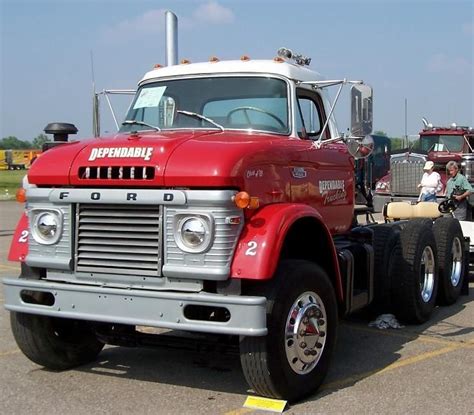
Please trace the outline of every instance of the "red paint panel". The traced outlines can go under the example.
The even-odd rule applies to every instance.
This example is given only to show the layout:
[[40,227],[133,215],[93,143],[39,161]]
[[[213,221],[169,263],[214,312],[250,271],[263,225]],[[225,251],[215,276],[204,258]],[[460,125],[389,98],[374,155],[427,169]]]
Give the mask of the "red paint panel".
[[10,261],[19,262],[17,261],[23,262],[25,259],[28,252],[28,247],[29,227],[27,213],[23,213],[18,223],[13,237],[8,256],[8,260]]
[[[260,280],[264,280],[272,278],[276,268],[285,237],[292,224],[300,218],[311,217],[320,222],[326,233],[327,238],[332,241],[329,231],[325,225],[321,216],[316,210],[307,205],[285,203],[269,205],[257,212],[245,225],[238,244],[231,268],[231,277],[236,278]],[[339,299],[343,298],[342,286],[336,252],[331,242],[328,248],[333,260],[334,269],[336,269],[337,292]]]

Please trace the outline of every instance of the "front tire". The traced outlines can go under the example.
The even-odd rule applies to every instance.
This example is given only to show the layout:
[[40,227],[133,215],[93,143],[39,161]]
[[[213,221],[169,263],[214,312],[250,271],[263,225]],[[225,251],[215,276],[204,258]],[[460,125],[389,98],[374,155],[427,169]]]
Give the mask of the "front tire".
[[243,371],[248,383],[257,394],[292,401],[298,400],[316,391],[323,381],[328,370],[331,356],[335,345],[337,326],[337,305],[333,287],[326,274],[318,265],[307,261],[294,260],[281,263],[273,279],[259,286],[252,287],[250,294],[267,296],[267,322],[268,332],[267,336],[242,338],[240,344],[240,354]]
[[17,312],[11,312],[10,316],[12,331],[17,344],[23,353],[33,362],[52,370],[64,370],[94,361],[104,346],[97,338],[91,326],[91,322],[76,320],[43,316]]

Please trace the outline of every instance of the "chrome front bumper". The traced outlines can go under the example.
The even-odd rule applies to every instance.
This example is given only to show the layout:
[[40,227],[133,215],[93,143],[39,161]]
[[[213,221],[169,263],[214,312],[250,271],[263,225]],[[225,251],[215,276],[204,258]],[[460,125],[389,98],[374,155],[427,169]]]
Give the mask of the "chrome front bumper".
[[[48,316],[132,325],[139,325],[211,333],[250,336],[262,336],[267,334],[266,319],[266,297],[257,297],[201,293],[186,293],[103,287],[91,285],[60,283],[41,280],[9,278],[3,280],[6,310]],[[227,309],[231,318],[225,322],[189,319],[185,317],[184,309],[189,305],[197,306],[220,307]],[[35,304],[23,301],[21,292],[26,290],[50,293],[54,298],[54,302],[51,306]]]

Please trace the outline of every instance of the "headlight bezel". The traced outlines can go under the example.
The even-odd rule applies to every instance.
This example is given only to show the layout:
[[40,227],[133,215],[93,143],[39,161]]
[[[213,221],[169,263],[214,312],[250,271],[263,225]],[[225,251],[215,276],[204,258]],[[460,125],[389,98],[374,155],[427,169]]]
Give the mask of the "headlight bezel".
[[[29,211],[30,231],[33,238],[38,244],[45,245],[53,245],[59,242],[61,238],[63,230],[64,218],[63,213],[60,209],[50,208],[34,208]],[[50,239],[44,236],[39,229],[39,220],[46,215],[51,215],[57,223],[57,228],[55,234]]]
[[[190,213],[182,213],[174,215],[174,221],[173,232],[175,241],[179,249],[188,253],[200,254],[209,250],[212,245],[212,242],[214,238],[214,220],[211,215],[200,213]],[[190,220],[197,220],[203,225],[204,233],[203,241],[200,245],[192,246],[184,239],[183,228]]]

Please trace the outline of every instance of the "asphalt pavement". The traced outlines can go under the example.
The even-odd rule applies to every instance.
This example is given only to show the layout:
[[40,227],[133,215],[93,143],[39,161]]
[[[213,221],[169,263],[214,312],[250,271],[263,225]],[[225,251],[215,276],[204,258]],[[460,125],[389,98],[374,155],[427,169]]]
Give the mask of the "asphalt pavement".
[[[120,414],[124,413],[143,414],[231,414],[260,413],[241,406],[250,392],[243,377],[238,356],[234,354],[149,348],[106,347],[96,362],[69,371],[57,372],[46,370],[31,362],[19,351],[10,332],[8,312],[1,307],[0,312],[0,414]],[[368,327],[369,317],[358,315],[340,323],[337,346],[329,374],[324,385],[316,395],[287,409],[286,414],[474,414],[474,283],[470,282],[471,292],[452,306],[437,308],[430,322],[419,326],[409,326],[396,330],[379,330]],[[19,267],[16,263],[9,263],[6,259],[8,248],[22,206],[14,202],[0,202],[0,277],[17,276]],[[0,288],[0,307],[3,301],[3,290]]]

